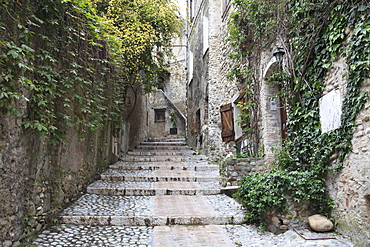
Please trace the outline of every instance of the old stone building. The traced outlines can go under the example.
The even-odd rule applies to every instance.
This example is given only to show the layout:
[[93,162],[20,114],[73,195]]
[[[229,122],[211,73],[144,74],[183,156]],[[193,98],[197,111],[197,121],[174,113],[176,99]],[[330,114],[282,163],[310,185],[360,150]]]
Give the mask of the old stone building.
[[[228,55],[232,49],[226,40],[228,34],[229,12],[232,11],[231,1],[198,1],[194,0],[189,2],[189,16],[191,24],[189,28],[188,77],[187,85],[188,95],[188,141],[192,145],[216,160],[222,159],[229,153],[241,152],[250,145],[251,141],[243,135],[243,131],[237,121],[242,110],[237,105],[244,98],[243,84],[229,81],[227,77],[232,64]],[[258,139],[253,141],[259,142],[260,153],[264,153],[269,160],[273,159],[272,147],[277,147],[281,145],[281,130],[284,123],[282,119],[283,108],[277,99],[272,99],[278,90],[277,86],[271,86],[263,79],[279,68],[278,63],[273,55],[275,47],[271,47],[271,51],[261,54],[260,78],[261,83],[260,94],[259,127]]]
[[[228,34],[229,13],[234,11],[231,2],[227,0],[188,0],[189,17],[188,35],[189,39],[187,66],[187,114],[188,120],[187,131],[189,143],[203,153],[207,154],[214,160],[224,159],[228,154],[242,151],[252,142],[243,133],[242,128],[237,124],[238,116],[242,111],[237,105],[243,98],[243,85],[227,80],[227,75],[233,63],[228,56],[231,48],[226,41]],[[369,102],[358,116],[356,122],[356,129],[352,141],[353,151],[346,157],[343,168],[334,174],[330,174],[327,180],[327,188],[335,204],[333,212],[334,219],[338,224],[337,228],[340,232],[350,235],[359,246],[369,246],[370,236],[370,191],[370,174],[368,165],[370,160],[368,147],[370,134],[369,123]],[[280,90],[278,86],[267,82],[267,78],[277,71],[285,69],[286,63],[285,59],[280,64],[274,56],[274,51],[282,44],[277,39],[275,44],[261,51],[258,63],[259,98],[258,137],[252,141],[258,142],[265,167],[274,160],[273,148],[281,146],[285,136],[287,116],[284,103],[276,96]],[[343,58],[335,60],[324,78],[326,87],[320,100],[322,134],[340,127],[341,117],[341,108],[346,90],[346,75],[349,66]],[[363,92],[369,92],[369,78],[361,86]],[[335,154],[332,158],[333,166],[338,162]]]

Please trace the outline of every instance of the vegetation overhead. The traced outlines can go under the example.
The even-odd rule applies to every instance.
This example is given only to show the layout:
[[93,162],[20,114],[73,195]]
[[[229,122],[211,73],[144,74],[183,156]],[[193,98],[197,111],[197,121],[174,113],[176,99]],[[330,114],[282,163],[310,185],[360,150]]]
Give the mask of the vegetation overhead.
[[[150,93],[161,81],[167,68],[165,58],[171,55],[171,39],[181,32],[181,22],[176,6],[167,0],[137,0],[133,1],[117,0],[5,0],[0,2],[0,109],[2,114],[22,115],[24,129],[32,129],[43,134],[51,143],[56,144],[62,140],[66,128],[74,126],[81,130],[85,128],[94,129],[102,127],[106,121],[111,121],[120,127],[125,89],[135,83],[143,83],[146,91]],[[24,114],[23,107],[28,108],[28,112]]]

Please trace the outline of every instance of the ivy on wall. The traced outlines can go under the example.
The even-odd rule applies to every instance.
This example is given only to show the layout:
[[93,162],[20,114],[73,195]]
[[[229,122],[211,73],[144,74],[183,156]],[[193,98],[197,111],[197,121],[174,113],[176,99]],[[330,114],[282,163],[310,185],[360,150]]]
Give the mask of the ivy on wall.
[[104,126],[109,120],[119,129],[122,116],[125,87],[135,83],[143,83],[147,93],[158,85],[161,76],[165,74],[166,68],[164,56],[169,56],[171,39],[175,33],[180,33],[180,22],[175,8],[170,1],[158,0],[139,0],[130,2],[118,0],[107,1],[103,0],[22,0],[16,1],[6,0],[0,2],[0,109],[2,114],[22,114],[19,102],[28,102],[29,114],[23,120],[23,128],[34,130],[47,137],[53,145],[63,141],[65,129],[73,126],[82,131],[86,128],[93,130]]
[[[283,88],[281,97],[286,99],[289,118],[287,124],[287,139],[282,149],[277,153],[275,166],[270,173],[247,175],[241,183],[240,189],[236,195],[248,211],[247,219],[251,222],[263,223],[263,215],[270,209],[284,209],[286,204],[286,193],[290,194],[295,201],[310,201],[311,212],[324,214],[329,216],[333,204],[326,191],[325,182],[328,173],[339,169],[345,157],[351,150],[351,142],[355,126],[354,121],[368,99],[367,93],[360,93],[361,83],[369,76],[370,56],[370,6],[364,1],[345,1],[341,0],[333,1],[322,0],[314,2],[303,0],[269,1],[265,4],[258,0],[239,0],[234,2],[237,11],[231,15],[230,39],[235,49],[235,55],[239,60],[240,54],[248,54],[252,52],[244,47],[260,47],[255,50],[261,50],[275,40],[270,39],[277,36],[286,50],[286,67],[284,73],[276,73],[271,80]],[[341,57],[345,58],[348,65],[348,72],[346,76],[347,86],[342,108],[341,125],[338,129],[322,134],[319,111],[319,100],[324,89],[324,77],[332,62]],[[275,9],[279,9],[278,14],[267,15],[267,20],[261,21],[261,15],[273,13]],[[333,168],[330,157],[338,157],[337,166]],[[279,33],[273,28],[266,28],[267,22],[273,27],[279,27]],[[239,73],[233,73],[237,77],[244,77]],[[258,35],[262,41],[253,37]]]
[[73,1],[58,1],[37,0],[33,1],[4,1],[0,4],[1,10],[1,47],[2,59],[0,71],[1,75],[0,107],[3,114],[21,114],[22,109],[17,109],[17,100],[24,100],[28,102],[29,112],[22,123],[25,129],[33,129],[49,137],[51,144],[56,144],[62,140],[66,128],[73,126],[83,129],[88,128],[93,130],[102,127],[107,120],[119,122],[122,109],[122,100],[123,84],[117,64],[120,62],[110,53],[108,43],[113,44],[108,28],[96,14],[90,2],[85,0]]

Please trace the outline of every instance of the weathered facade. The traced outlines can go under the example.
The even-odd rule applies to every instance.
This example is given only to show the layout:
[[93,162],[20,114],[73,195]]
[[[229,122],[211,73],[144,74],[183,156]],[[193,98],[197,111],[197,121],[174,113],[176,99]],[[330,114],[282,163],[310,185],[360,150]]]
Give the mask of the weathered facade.
[[[228,55],[231,49],[226,41],[229,18],[229,13],[233,11],[230,1],[206,0],[193,0],[188,2],[189,14],[189,44],[187,81],[188,99],[187,111],[188,117],[188,143],[208,155],[214,160],[225,158],[228,154],[240,151],[248,145],[248,140],[243,135],[242,129],[235,123],[241,111],[237,104],[243,94],[243,86],[235,82],[230,82],[226,78],[232,63]],[[353,151],[346,156],[343,168],[334,174],[329,174],[327,181],[327,188],[335,204],[333,212],[334,219],[338,224],[337,229],[341,232],[349,235],[358,246],[368,246],[370,242],[370,170],[368,165],[370,160],[369,150],[370,120],[370,105],[368,102],[357,118],[356,129],[352,141]],[[259,132],[257,140],[266,166],[274,160],[273,148],[281,146],[285,136],[287,116],[284,103],[276,96],[280,90],[278,86],[267,82],[267,78],[276,71],[285,69],[285,60],[280,64],[273,55],[278,45],[274,45],[261,51],[258,62],[259,100],[259,118],[258,122]],[[325,78],[326,88],[322,95],[320,110],[322,121],[322,133],[332,130],[340,126],[341,105],[346,91],[346,75],[348,68],[345,59],[337,59],[329,69]],[[370,88],[370,78],[362,84],[362,91],[369,92]],[[228,178],[233,179],[232,175],[237,165],[229,166]],[[337,156],[333,155],[332,160],[334,167],[337,162]]]
[[[246,139],[240,126],[237,122],[241,110],[237,105],[243,98],[243,91],[244,85],[236,82],[231,82],[227,77],[233,62],[228,56],[231,51],[230,44],[226,41],[228,33],[229,14],[232,10],[231,1],[189,1],[191,27],[189,27],[188,92],[188,140],[190,144],[207,154],[215,160],[221,159],[230,153],[241,152],[250,144],[251,140]],[[279,147],[281,143],[281,130],[284,123],[281,118],[282,107],[278,100],[273,98],[278,91],[277,86],[269,85],[264,79],[280,68],[273,54],[273,46],[271,50],[261,55],[258,64],[262,64],[258,69],[260,77],[260,97],[258,117],[258,136],[255,141],[259,142],[260,152],[264,154],[270,163],[273,157],[272,147]]]
[[[357,117],[356,122],[356,127],[352,141],[353,151],[346,156],[343,167],[339,172],[332,174],[328,177],[327,184],[330,196],[333,198],[335,205],[333,212],[333,216],[338,224],[337,229],[341,232],[350,236],[355,243],[359,246],[370,246],[370,156],[369,152],[370,134],[370,104],[368,101],[364,108]],[[334,92],[338,92],[340,100],[343,100],[343,96],[346,90],[346,81],[344,76],[348,69],[347,65],[343,59],[338,59],[331,67],[326,78],[326,89],[323,95],[327,95]],[[370,92],[370,77],[361,84],[362,92]],[[333,167],[337,162],[337,156],[333,155],[332,159]]]
[[[87,130],[81,131],[71,128],[67,129],[65,135],[65,142],[55,146],[48,144],[46,140],[34,133],[25,130],[21,124],[23,118],[28,114],[27,107],[18,106],[24,110],[21,116],[0,115],[0,198],[0,246],[18,246],[21,240],[25,238],[34,231],[40,230],[45,224],[50,223],[59,211],[63,207],[80,196],[87,184],[91,183],[102,170],[112,161],[118,145],[114,136],[111,124],[107,121],[104,129],[93,131]],[[26,105],[26,100],[19,103]]]

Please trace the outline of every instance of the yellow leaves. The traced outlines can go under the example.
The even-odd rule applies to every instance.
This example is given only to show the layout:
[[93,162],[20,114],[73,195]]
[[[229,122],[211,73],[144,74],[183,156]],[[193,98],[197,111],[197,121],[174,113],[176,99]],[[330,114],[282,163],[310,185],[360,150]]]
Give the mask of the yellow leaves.
[[[128,73],[127,77],[128,83],[132,83],[132,80],[138,81],[145,81],[149,87],[157,84],[158,75],[164,66],[164,61],[163,57],[169,57],[171,53],[171,41],[173,37],[180,34],[182,22],[179,17],[178,8],[167,0],[93,0],[96,5],[107,6],[100,10],[103,14],[107,24],[110,28],[110,32],[119,39],[119,54],[122,58],[122,69]],[[158,49],[164,53],[159,57],[156,56]]]

